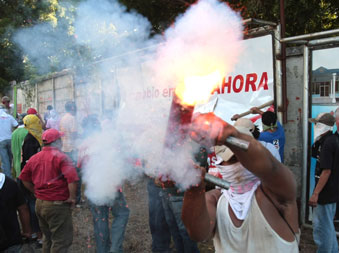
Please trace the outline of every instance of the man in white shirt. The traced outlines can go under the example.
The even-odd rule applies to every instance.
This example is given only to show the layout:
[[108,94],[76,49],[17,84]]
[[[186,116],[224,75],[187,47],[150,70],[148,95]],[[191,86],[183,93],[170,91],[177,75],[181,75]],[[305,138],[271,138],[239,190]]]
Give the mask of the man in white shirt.
[[18,124],[14,117],[6,113],[6,109],[2,106],[0,108],[0,150],[1,164],[1,168],[5,175],[11,178],[12,178],[11,169],[12,154],[11,151],[11,140],[12,130],[18,126]]

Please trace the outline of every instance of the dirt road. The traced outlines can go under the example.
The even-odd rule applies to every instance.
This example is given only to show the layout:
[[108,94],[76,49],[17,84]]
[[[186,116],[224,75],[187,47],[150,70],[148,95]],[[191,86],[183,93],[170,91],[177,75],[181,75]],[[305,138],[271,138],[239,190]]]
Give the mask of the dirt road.
[[[124,253],[147,253],[151,252],[151,236],[148,224],[148,210],[147,181],[144,179],[133,185],[128,184],[124,186],[124,192],[130,211],[130,218],[127,227],[124,244]],[[95,245],[93,231],[92,217],[88,207],[85,203],[81,208],[75,208],[73,213],[74,233],[74,240],[70,252],[93,253],[95,252]],[[312,230],[309,228],[303,228],[300,245],[301,252],[315,252],[316,250],[312,236]],[[210,253],[214,252],[212,241],[199,244],[200,253]],[[41,250],[35,250],[35,252],[41,252]]]

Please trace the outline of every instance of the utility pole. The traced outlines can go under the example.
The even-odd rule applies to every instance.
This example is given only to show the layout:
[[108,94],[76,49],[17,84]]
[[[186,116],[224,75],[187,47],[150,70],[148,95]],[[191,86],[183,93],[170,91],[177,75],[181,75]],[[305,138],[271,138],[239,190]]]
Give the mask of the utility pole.
[[[286,43],[281,43],[281,54],[282,74],[282,107],[283,113],[282,111],[283,120],[283,124],[287,123],[287,93],[286,74]],[[285,21],[284,0],[280,0],[280,14],[281,34],[281,39],[284,39],[285,37],[286,25]]]

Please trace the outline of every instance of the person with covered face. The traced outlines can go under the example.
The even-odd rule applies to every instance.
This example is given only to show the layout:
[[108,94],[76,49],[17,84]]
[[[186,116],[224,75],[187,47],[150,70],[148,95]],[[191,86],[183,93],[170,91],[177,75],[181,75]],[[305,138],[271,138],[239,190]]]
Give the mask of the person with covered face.
[[[235,127],[227,123],[212,113],[198,115],[192,122],[191,135],[193,140],[203,145],[221,147],[217,154],[221,161],[218,165],[222,173],[223,178],[231,183],[230,188],[226,190],[217,189],[205,192],[205,184],[203,179],[197,186],[193,186],[185,192],[182,214],[183,221],[191,238],[197,241],[202,241],[212,238],[216,252],[274,252],[278,253],[293,252],[298,252],[298,242],[299,238],[298,217],[296,198],[296,184],[293,173],[275,158],[271,154],[261,143],[254,139],[248,130],[241,127]],[[247,151],[227,143],[226,139],[231,136],[250,142]],[[196,166],[202,170],[202,179],[205,174],[204,168]]]
[[337,108],[337,120],[329,113],[321,113],[315,118],[309,119],[310,122],[314,123],[314,142],[312,146],[312,157],[316,158],[315,177],[315,181],[316,185],[309,200],[309,205],[313,207],[312,219],[313,227],[313,238],[318,248],[317,252],[338,252],[338,244],[336,236],[336,231],[333,222],[336,210],[336,204],[339,200],[339,137],[338,130],[333,134],[332,132],[335,121],[339,127],[339,111]]
[[264,112],[256,107],[254,107],[250,109],[253,114],[260,114],[262,118],[262,126],[263,130],[260,134],[258,140],[267,142],[273,144],[279,152],[280,153],[281,161],[284,162],[284,156],[285,136],[284,129],[280,123],[277,119],[277,115],[275,112],[269,111]]
[[[21,166],[20,173],[22,169],[23,169],[27,162],[32,156],[41,151],[42,145],[42,135],[43,131],[40,119],[36,115],[30,114],[32,115],[26,115],[23,119],[24,127],[28,132],[24,139],[21,149]],[[28,205],[30,213],[30,218],[32,229],[33,235],[32,233],[33,239],[37,239],[38,246],[41,247],[42,243],[42,234],[39,225],[38,220],[35,209],[36,199],[34,195],[27,189],[23,186],[21,181],[22,180],[18,179],[18,184],[23,193]]]

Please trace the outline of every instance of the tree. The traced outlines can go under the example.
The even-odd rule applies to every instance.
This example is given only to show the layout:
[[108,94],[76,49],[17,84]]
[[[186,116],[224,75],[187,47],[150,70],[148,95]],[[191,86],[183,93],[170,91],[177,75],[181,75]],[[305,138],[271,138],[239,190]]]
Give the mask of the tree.
[[[339,26],[339,0],[301,0],[297,1],[291,0],[285,0],[286,36],[292,36],[309,33],[338,28]],[[130,9],[134,9],[149,19],[153,26],[154,32],[161,32],[173,23],[176,17],[184,12],[196,0],[155,0],[147,1],[119,0]],[[279,1],[275,0],[222,0],[227,3],[234,9],[240,12],[243,18],[256,18],[279,23],[280,17],[280,10]]]
[[[77,66],[83,65],[83,58],[88,57],[88,50],[84,47],[77,46],[74,42],[74,34],[72,31],[72,25],[76,8],[76,4],[80,1],[76,0],[71,1],[66,5],[60,5],[57,0],[0,0],[0,92],[5,90],[11,80],[22,81],[30,79],[36,76],[46,74],[52,71],[58,71],[67,68],[74,68],[74,62],[62,61],[61,59],[75,59]],[[32,27],[44,23],[43,31],[46,37],[42,38],[27,37],[22,46],[32,47],[36,46],[37,50],[41,50],[41,57],[35,58],[30,55],[26,55],[16,42],[17,30]],[[54,41],[48,41],[54,33],[59,34],[63,43],[56,47]],[[39,61],[39,66],[46,66],[45,68],[37,67]],[[48,54],[43,55],[43,52],[48,52]]]

